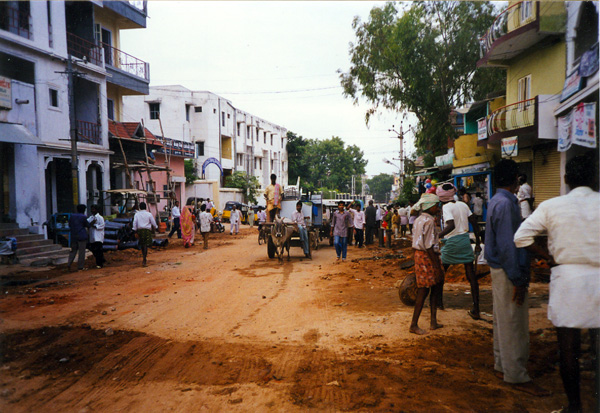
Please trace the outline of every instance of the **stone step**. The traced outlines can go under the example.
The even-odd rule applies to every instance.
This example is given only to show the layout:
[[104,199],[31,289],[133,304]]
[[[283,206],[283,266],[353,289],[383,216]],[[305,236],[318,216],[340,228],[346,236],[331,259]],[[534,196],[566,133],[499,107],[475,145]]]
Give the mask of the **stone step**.
[[0,237],[9,236],[13,237],[17,237],[20,235],[28,235],[29,233],[28,229],[24,229],[20,228],[16,227],[18,228],[2,229],[0,227]]
[[0,223],[0,230],[7,229],[19,229],[18,224],[14,223]]
[[35,247],[37,246],[54,245],[54,242],[51,240],[46,240],[42,238],[43,239],[35,239],[23,240],[17,239],[17,250],[25,248]]
[[28,234],[24,235],[18,235],[13,238],[17,238],[17,244],[19,245],[24,242],[34,241],[41,240],[45,240],[45,236],[42,234]]
[[21,258],[21,257],[25,258],[25,256],[29,256],[40,253],[45,253],[62,249],[62,246],[58,244],[52,244],[50,245],[44,245],[21,248],[17,247],[16,255]]

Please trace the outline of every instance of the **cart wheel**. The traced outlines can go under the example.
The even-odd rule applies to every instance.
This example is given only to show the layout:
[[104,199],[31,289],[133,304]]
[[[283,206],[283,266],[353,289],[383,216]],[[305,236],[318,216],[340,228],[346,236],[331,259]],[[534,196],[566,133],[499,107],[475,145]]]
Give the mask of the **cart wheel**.
[[272,237],[268,237],[267,244],[267,250],[268,256],[271,260],[272,259],[275,257],[275,252],[276,248],[271,238]]

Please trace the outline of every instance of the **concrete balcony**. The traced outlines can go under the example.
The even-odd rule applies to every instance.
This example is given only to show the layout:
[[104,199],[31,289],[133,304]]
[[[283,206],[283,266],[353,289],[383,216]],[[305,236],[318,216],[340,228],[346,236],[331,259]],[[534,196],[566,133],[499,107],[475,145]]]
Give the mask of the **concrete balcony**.
[[480,47],[480,58],[476,67],[506,66],[508,61],[526,51],[540,42],[550,40],[565,33],[566,27],[566,9],[563,2],[520,1],[512,4],[499,15],[485,34],[479,39]]
[[503,138],[518,136],[520,143],[532,143],[540,139],[557,139],[557,129],[553,117],[553,110],[556,105],[557,100],[557,96],[553,95],[539,95],[533,98],[507,105],[496,110],[489,116],[487,123],[487,128],[488,142],[493,144],[498,142]]
[[69,54],[75,57],[100,67],[103,67],[102,53],[102,49],[95,43],[82,38],[72,33],[67,32],[67,49]]
[[126,90],[124,94],[139,95],[137,94],[147,95],[149,91],[150,74],[149,73],[149,64],[131,55],[109,45],[102,42],[102,47],[104,51],[104,60],[106,69],[110,76],[106,81],[119,86]]
[[147,1],[103,1],[102,3],[103,7],[112,11],[119,16],[119,28],[123,29],[138,28],[146,28],[147,10]]

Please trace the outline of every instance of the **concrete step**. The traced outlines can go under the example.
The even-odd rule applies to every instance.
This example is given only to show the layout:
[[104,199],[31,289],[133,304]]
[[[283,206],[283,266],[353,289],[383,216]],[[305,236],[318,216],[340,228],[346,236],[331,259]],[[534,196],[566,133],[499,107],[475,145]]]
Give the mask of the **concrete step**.
[[44,240],[45,236],[42,234],[27,234],[25,235],[18,235],[13,237],[17,239],[17,244],[20,244],[24,242],[40,240]]
[[27,248],[39,246],[52,245],[55,243],[51,240],[46,240],[42,238],[43,239],[39,239],[25,240],[23,241],[19,239],[17,239],[17,250]]
[[0,230],[5,229],[19,229],[18,224],[14,223],[0,223]]
[[70,250],[69,248],[61,248],[61,249],[50,252],[32,254],[28,256],[24,257],[19,257],[19,264],[26,266],[36,266],[59,265],[65,264],[68,262],[68,258]]
[[35,254],[41,253],[45,253],[62,249],[62,246],[58,244],[51,244],[49,245],[45,245],[35,246],[24,248],[19,248],[17,245],[17,249],[16,253],[17,257],[21,257],[25,258],[25,256],[29,256]]
[[20,228],[16,227],[18,228],[2,229],[0,227],[0,237],[8,236],[15,237],[19,236],[20,235],[28,235],[29,233],[28,229],[24,229]]

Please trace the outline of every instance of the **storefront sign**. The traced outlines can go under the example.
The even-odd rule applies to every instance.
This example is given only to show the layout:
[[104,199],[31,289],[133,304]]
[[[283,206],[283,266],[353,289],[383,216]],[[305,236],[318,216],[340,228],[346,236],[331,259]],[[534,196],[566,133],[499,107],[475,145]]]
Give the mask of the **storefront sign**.
[[478,120],[477,119],[478,129],[478,140],[482,140],[487,139],[487,120],[485,117]]
[[588,77],[592,75],[597,72],[599,67],[598,45],[596,42],[596,45],[582,55],[579,68],[579,72],[581,77]]
[[179,156],[189,158],[195,158],[195,153],[194,144],[189,142],[185,142],[168,138],[163,139],[164,146],[157,150],[158,153],[165,153],[165,151],[171,155],[175,156]]
[[518,156],[518,137],[513,137],[505,138],[501,140],[501,147],[502,157],[514,157]]
[[11,79],[4,77],[0,76],[0,107],[7,109],[12,109],[12,96]]
[[561,95],[560,102],[565,100],[574,94],[582,89],[583,85],[583,80],[579,72],[579,68],[575,69],[565,80],[564,86]]
[[203,178],[205,175],[205,171],[207,166],[211,164],[215,164],[220,170],[221,171],[221,175],[223,175],[223,169],[218,159],[212,157],[205,160],[202,166],[202,174]]

